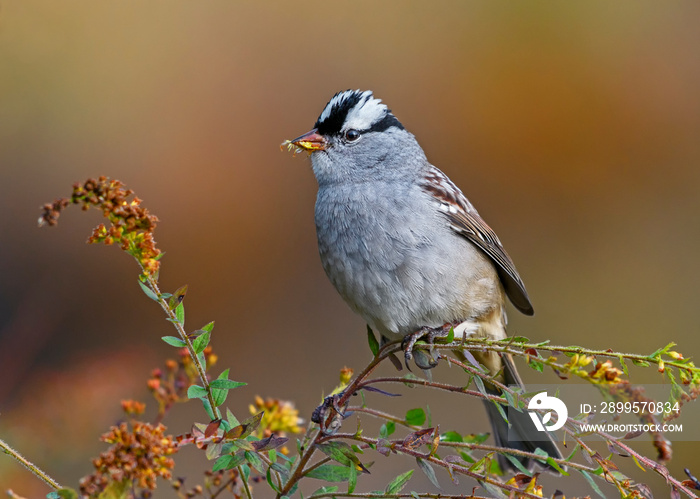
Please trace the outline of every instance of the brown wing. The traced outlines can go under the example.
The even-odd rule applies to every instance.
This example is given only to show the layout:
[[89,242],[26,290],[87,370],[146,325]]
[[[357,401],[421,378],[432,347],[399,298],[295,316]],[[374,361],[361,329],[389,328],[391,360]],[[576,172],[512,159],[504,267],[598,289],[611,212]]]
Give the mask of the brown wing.
[[515,307],[526,315],[533,315],[534,311],[523,282],[518,273],[512,261],[495,233],[484,221],[462,193],[439,169],[433,168],[427,178],[423,188],[441,203],[441,210],[449,220],[452,229],[473,243],[494,261],[496,265],[497,272],[507,295]]
[[447,211],[446,215],[451,222],[451,226],[454,230],[468,239],[483,251],[495,262],[498,273],[506,293],[515,307],[526,315],[533,315],[534,311],[523,282],[518,273],[511,259],[504,249],[495,233],[483,220],[476,212],[467,213],[463,212],[452,213]]

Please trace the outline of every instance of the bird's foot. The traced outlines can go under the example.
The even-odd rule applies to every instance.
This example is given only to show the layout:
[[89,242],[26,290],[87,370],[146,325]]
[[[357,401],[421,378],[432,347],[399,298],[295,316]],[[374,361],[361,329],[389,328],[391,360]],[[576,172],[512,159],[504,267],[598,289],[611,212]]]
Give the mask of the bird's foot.
[[[426,370],[436,367],[440,358],[440,354],[433,351],[432,347],[436,338],[444,338],[448,336],[451,328],[454,327],[454,323],[447,323],[437,328],[423,327],[416,332],[405,336],[402,342],[402,347],[404,354],[407,369],[412,358],[419,368]],[[431,348],[428,350],[414,350],[416,342],[424,338],[426,342]]]

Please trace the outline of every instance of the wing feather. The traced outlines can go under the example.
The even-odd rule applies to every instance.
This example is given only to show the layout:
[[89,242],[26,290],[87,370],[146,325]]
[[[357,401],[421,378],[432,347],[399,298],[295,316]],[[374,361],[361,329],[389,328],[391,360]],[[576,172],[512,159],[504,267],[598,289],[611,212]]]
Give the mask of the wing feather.
[[459,189],[438,168],[432,168],[422,188],[435,198],[440,204],[440,209],[447,217],[453,230],[467,239],[474,244],[495,262],[498,274],[507,295],[515,307],[526,315],[532,315],[534,311],[524,284],[518,273],[512,260],[506,252],[496,234],[485,222]]

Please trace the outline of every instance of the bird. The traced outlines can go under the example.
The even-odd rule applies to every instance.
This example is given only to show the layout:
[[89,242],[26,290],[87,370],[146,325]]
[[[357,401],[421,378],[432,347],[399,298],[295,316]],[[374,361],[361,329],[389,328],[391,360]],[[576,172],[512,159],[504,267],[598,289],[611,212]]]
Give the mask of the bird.
[[[532,315],[534,310],[522,279],[497,236],[458,187],[440,170],[430,163],[414,135],[406,130],[389,108],[369,90],[346,90],[335,94],[324,107],[312,130],[285,143],[296,150],[308,152],[318,189],[314,212],[319,254],[325,273],[344,301],[385,341],[403,340],[426,328],[436,330],[447,324],[457,324],[461,333],[495,339],[506,339],[506,296],[521,313]],[[484,400],[497,446],[533,452],[538,448],[555,458],[561,458],[561,453],[550,435],[532,438],[534,425],[527,412],[510,411],[510,426],[517,438],[508,438],[509,426],[494,403]],[[524,386],[511,356],[490,352],[474,352],[474,357],[504,384]],[[520,455],[519,464],[529,469],[557,470],[537,460]],[[498,453],[499,464],[503,470],[519,471],[511,461]],[[496,385],[486,385],[489,392],[500,393]]]

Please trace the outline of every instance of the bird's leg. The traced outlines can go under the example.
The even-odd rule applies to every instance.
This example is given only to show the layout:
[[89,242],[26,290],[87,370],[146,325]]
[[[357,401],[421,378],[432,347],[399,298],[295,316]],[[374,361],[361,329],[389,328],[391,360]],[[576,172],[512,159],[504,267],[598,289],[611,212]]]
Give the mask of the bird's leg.
[[[402,342],[402,349],[404,350],[406,367],[413,358],[415,352],[415,362],[418,367],[425,370],[434,368],[438,363],[440,357],[439,353],[435,355],[433,354],[432,347],[436,338],[442,338],[448,336],[450,329],[456,324],[452,323],[447,323],[439,327],[433,328],[425,326],[413,333],[405,336]],[[431,346],[429,353],[426,353],[421,350],[414,350],[415,343],[425,337],[427,343]]]

